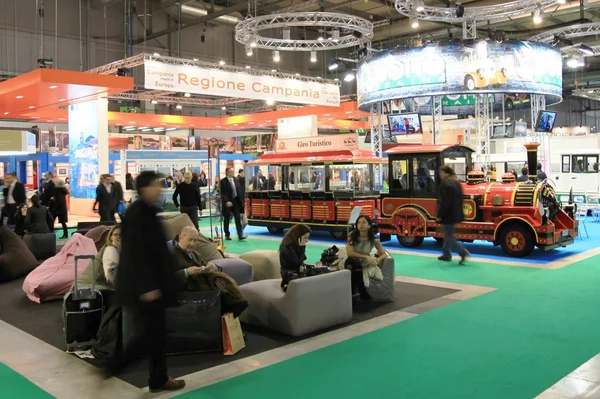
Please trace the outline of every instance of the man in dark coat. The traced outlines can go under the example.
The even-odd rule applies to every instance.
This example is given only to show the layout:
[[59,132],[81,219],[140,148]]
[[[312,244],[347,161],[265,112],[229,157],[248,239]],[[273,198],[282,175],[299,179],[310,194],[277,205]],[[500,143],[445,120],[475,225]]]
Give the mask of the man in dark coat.
[[113,373],[125,365],[132,356],[141,351],[147,352],[149,359],[149,387],[151,392],[181,389],[186,385],[184,381],[170,378],[167,373],[166,352],[166,329],[165,308],[177,304],[177,283],[171,257],[161,223],[156,215],[158,211],[155,205],[159,200],[161,193],[160,178],[155,172],[144,171],[136,178],[136,187],[140,197],[128,208],[122,227],[122,243],[120,255],[118,275],[116,282],[116,301],[136,313],[141,322],[142,339],[138,339],[124,349],[124,354],[111,360],[109,370]]
[[245,196],[246,186],[245,182],[244,169],[239,169],[237,178],[240,184],[241,190],[240,196],[243,203],[245,200]]
[[53,180],[53,175],[49,170],[44,173],[45,184],[43,187],[43,191],[40,197],[41,201],[41,204],[47,207],[51,208],[51,202],[54,201],[55,193],[55,184]]
[[117,204],[115,201],[115,188],[113,184],[113,180],[111,175],[106,174],[101,176],[101,182],[96,189],[96,200],[94,204],[94,210],[97,204],[98,207],[98,212],[100,216],[100,221],[115,221],[115,216]]
[[243,233],[243,228],[240,215],[244,212],[244,205],[240,196],[242,192],[241,185],[234,175],[234,170],[231,166],[226,169],[226,177],[220,180],[219,184],[223,213],[223,228],[226,240],[231,240],[230,236],[229,223],[232,213],[234,217],[239,239],[243,240],[247,238]]
[[5,203],[2,212],[2,216],[0,219],[0,226],[7,217],[7,225],[15,225],[14,219],[17,209],[20,205],[26,203],[26,197],[24,185],[17,180],[16,173],[12,172],[5,176],[3,194]]
[[437,215],[436,219],[443,227],[443,253],[438,259],[442,261],[452,261],[452,252],[453,248],[461,257],[459,264],[464,264],[465,260],[469,253],[462,244],[456,241],[455,234],[455,224],[462,222],[464,220],[463,203],[463,194],[461,186],[454,171],[451,167],[445,165],[440,167],[439,174],[441,179],[441,183],[438,194],[437,211]]

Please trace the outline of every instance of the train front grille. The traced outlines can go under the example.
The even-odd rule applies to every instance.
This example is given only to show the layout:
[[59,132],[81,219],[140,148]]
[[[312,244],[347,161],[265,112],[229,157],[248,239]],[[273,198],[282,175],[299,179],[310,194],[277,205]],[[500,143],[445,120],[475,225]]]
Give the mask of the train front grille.
[[523,183],[516,188],[516,190],[514,202],[514,206],[532,206],[535,192],[537,185],[533,183]]

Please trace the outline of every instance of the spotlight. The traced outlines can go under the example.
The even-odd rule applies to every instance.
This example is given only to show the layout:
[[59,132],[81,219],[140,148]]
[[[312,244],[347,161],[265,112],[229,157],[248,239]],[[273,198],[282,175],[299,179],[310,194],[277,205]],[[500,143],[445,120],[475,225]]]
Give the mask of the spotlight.
[[192,96],[191,95],[190,93],[186,93],[185,92],[184,97],[188,98]]
[[350,71],[351,72],[347,72],[344,78],[345,83],[346,82],[350,82],[354,80],[355,79],[355,75],[354,72]]
[[158,104],[158,101],[156,100],[151,100],[151,104],[155,104],[154,105]]
[[245,46],[245,48],[247,56],[252,56],[253,54],[253,50],[251,46]]
[[320,35],[318,38],[318,41],[323,41],[324,40],[323,36]]
[[424,11],[424,1],[422,0],[415,0],[415,9],[417,12],[421,12]]
[[537,24],[541,24],[543,21],[543,17],[542,10],[538,8],[538,9],[535,10],[533,14],[533,23],[537,25]]
[[226,106],[221,107],[222,110],[225,111],[227,109]]
[[573,69],[584,66],[584,64],[581,60],[573,58],[570,58],[566,63],[568,67]]
[[257,45],[256,41],[253,40],[250,44],[250,47],[254,48],[258,46]]
[[340,36],[340,31],[337,29],[333,29],[332,32],[332,41],[335,42],[339,42]]
[[246,65],[245,68],[247,69],[251,69],[251,66],[250,65]]
[[317,62],[317,52],[315,51],[311,51],[310,54],[310,61],[314,63],[315,62]]
[[465,9],[463,5],[462,4],[458,4],[456,8],[456,17],[458,18],[462,18],[464,15]]
[[274,105],[274,100],[272,99],[267,99],[266,102],[266,104],[270,106]]
[[280,54],[278,50],[274,50],[276,51],[273,51],[273,61],[277,63],[280,62]]
[[330,63],[328,67],[329,72],[330,71],[338,69],[338,67],[342,64],[340,60],[338,59],[336,59]]
[[153,52],[153,56],[156,57],[160,57],[160,54],[155,52],[154,54]]
[[225,65],[226,64],[224,60],[220,60],[219,63],[221,66]]
[[181,110],[182,109],[182,105],[178,104],[177,103],[176,108],[177,110]]
[[579,51],[587,55],[591,55],[589,56],[595,55],[595,52],[593,48],[584,44],[580,44],[578,50],[579,48]]
[[290,28],[286,28],[288,27],[284,28],[283,29],[283,40],[291,40],[291,32]]
[[414,29],[418,28],[420,24],[418,19],[416,17],[410,16],[412,17],[409,17],[410,24],[413,29]]
[[119,68],[117,71],[116,76],[127,76],[128,72],[128,70],[124,68]]
[[557,3],[560,4],[566,4],[566,0],[558,0]]

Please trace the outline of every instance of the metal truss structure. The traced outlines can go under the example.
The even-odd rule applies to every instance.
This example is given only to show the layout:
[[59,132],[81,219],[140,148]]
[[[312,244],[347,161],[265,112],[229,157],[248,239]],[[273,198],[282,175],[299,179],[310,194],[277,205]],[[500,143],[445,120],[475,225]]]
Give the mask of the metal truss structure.
[[442,101],[443,96],[433,96],[431,101],[432,105],[432,120],[433,124],[432,139],[432,144],[442,144],[442,128],[443,124]]
[[475,39],[477,36],[477,24],[475,20],[464,20],[462,24],[463,24],[463,39]]
[[556,35],[566,39],[570,39],[591,36],[600,34],[600,21],[595,23],[590,23],[568,26],[550,30],[534,36],[529,40],[550,44],[554,42]]
[[[235,37],[237,41],[247,46],[252,47],[275,50],[304,51],[315,51],[340,49],[367,44],[373,37],[373,24],[362,18],[347,14],[324,12],[293,12],[251,17],[237,24],[235,30]],[[262,36],[261,32],[267,30],[290,28],[305,28],[303,27],[319,28],[333,33],[337,32],[339,37],[335,37],[316,39],[295,39],[279,38]]]
[[414,0],[396,0],[395,7],[400,14],[417,19],[431,21],[453,23],[467,21],[488,21],[513,17],[534,12],[536,10],[541,10],[559,4],[559,0],[518,0],[490,6],[470,7],[464,7],[464,13],[461,17],[457,17],[457,7],[452,8],[448,7],[437,7],[424,5],[417,10],[417,2]]
[[[371,139],[371,149],[376,157],[382,157],[382,141],[384,126],[385,111],[383,102],[376,102],[371,105],[370,113]],[[376,186],[381,185],[383,181],[383,170],[381,164],[374,164],[374,178]]]
[[581,97],[586,98],[591,100],[600,101],[600,88],[596,88],[594,89],[576,89],[572,91],[573,96]]
[[475,95],[475,115],[477,123],[476,138],[475,167],[482,171],[486,172],[490,164],[490,140],[492,120],[491,114],[493,105],[488,102],[487,95]]
[[[536,142],[540,143],[540,146],[538,150],[538,161],[543,164],[547,159],[549,149],[548,144],[548,140],[544,139],[544,137],[549,135],[539,132],[535,132],[535,128],[540,111],[546,109],[546,100],[544,95],[530,95],[531,101],[531,106],[532,136]],[[532,167],[537,169],[537,165],[528,165],[530,171]]]

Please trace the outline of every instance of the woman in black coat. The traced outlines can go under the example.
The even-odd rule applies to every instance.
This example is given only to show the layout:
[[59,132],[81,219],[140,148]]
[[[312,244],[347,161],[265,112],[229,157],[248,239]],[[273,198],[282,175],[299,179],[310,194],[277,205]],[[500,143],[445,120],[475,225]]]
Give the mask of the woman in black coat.
[[14,231],[18,236],[22,238],[25,234],[25,219],[27,214],[28,208],[26,204],[20,204],[22,205],[18,206],[17,211],[15,217],[15,224]]
[[305,254],[306,248],[311,231],[309,226],[302,224],[297,224],[288,230],[280,246],[279,252],[282,280],[281,287],[285,292],[290,281],[301,276],[302,272],[301,268],[305,260],[307,259]]
[[50,211],[52,212],[53,218],[52,225],[53,225],[57,217],[63,228],[63,235],[60,239],[68,239],[68,229],[66,224],[68,221],[67,203],[66,198],[69,193],[65,186],[64,180],[58,180],[56,184],[54,195],[54,200]]
[[25,229],[28,234],[38,234],[49,233],[51,232],[49,226],[53,223],[53,219],[47,207],[42,205],[38,196],[35,195],[30,198],[31,206],[27,212],[25,220]]

